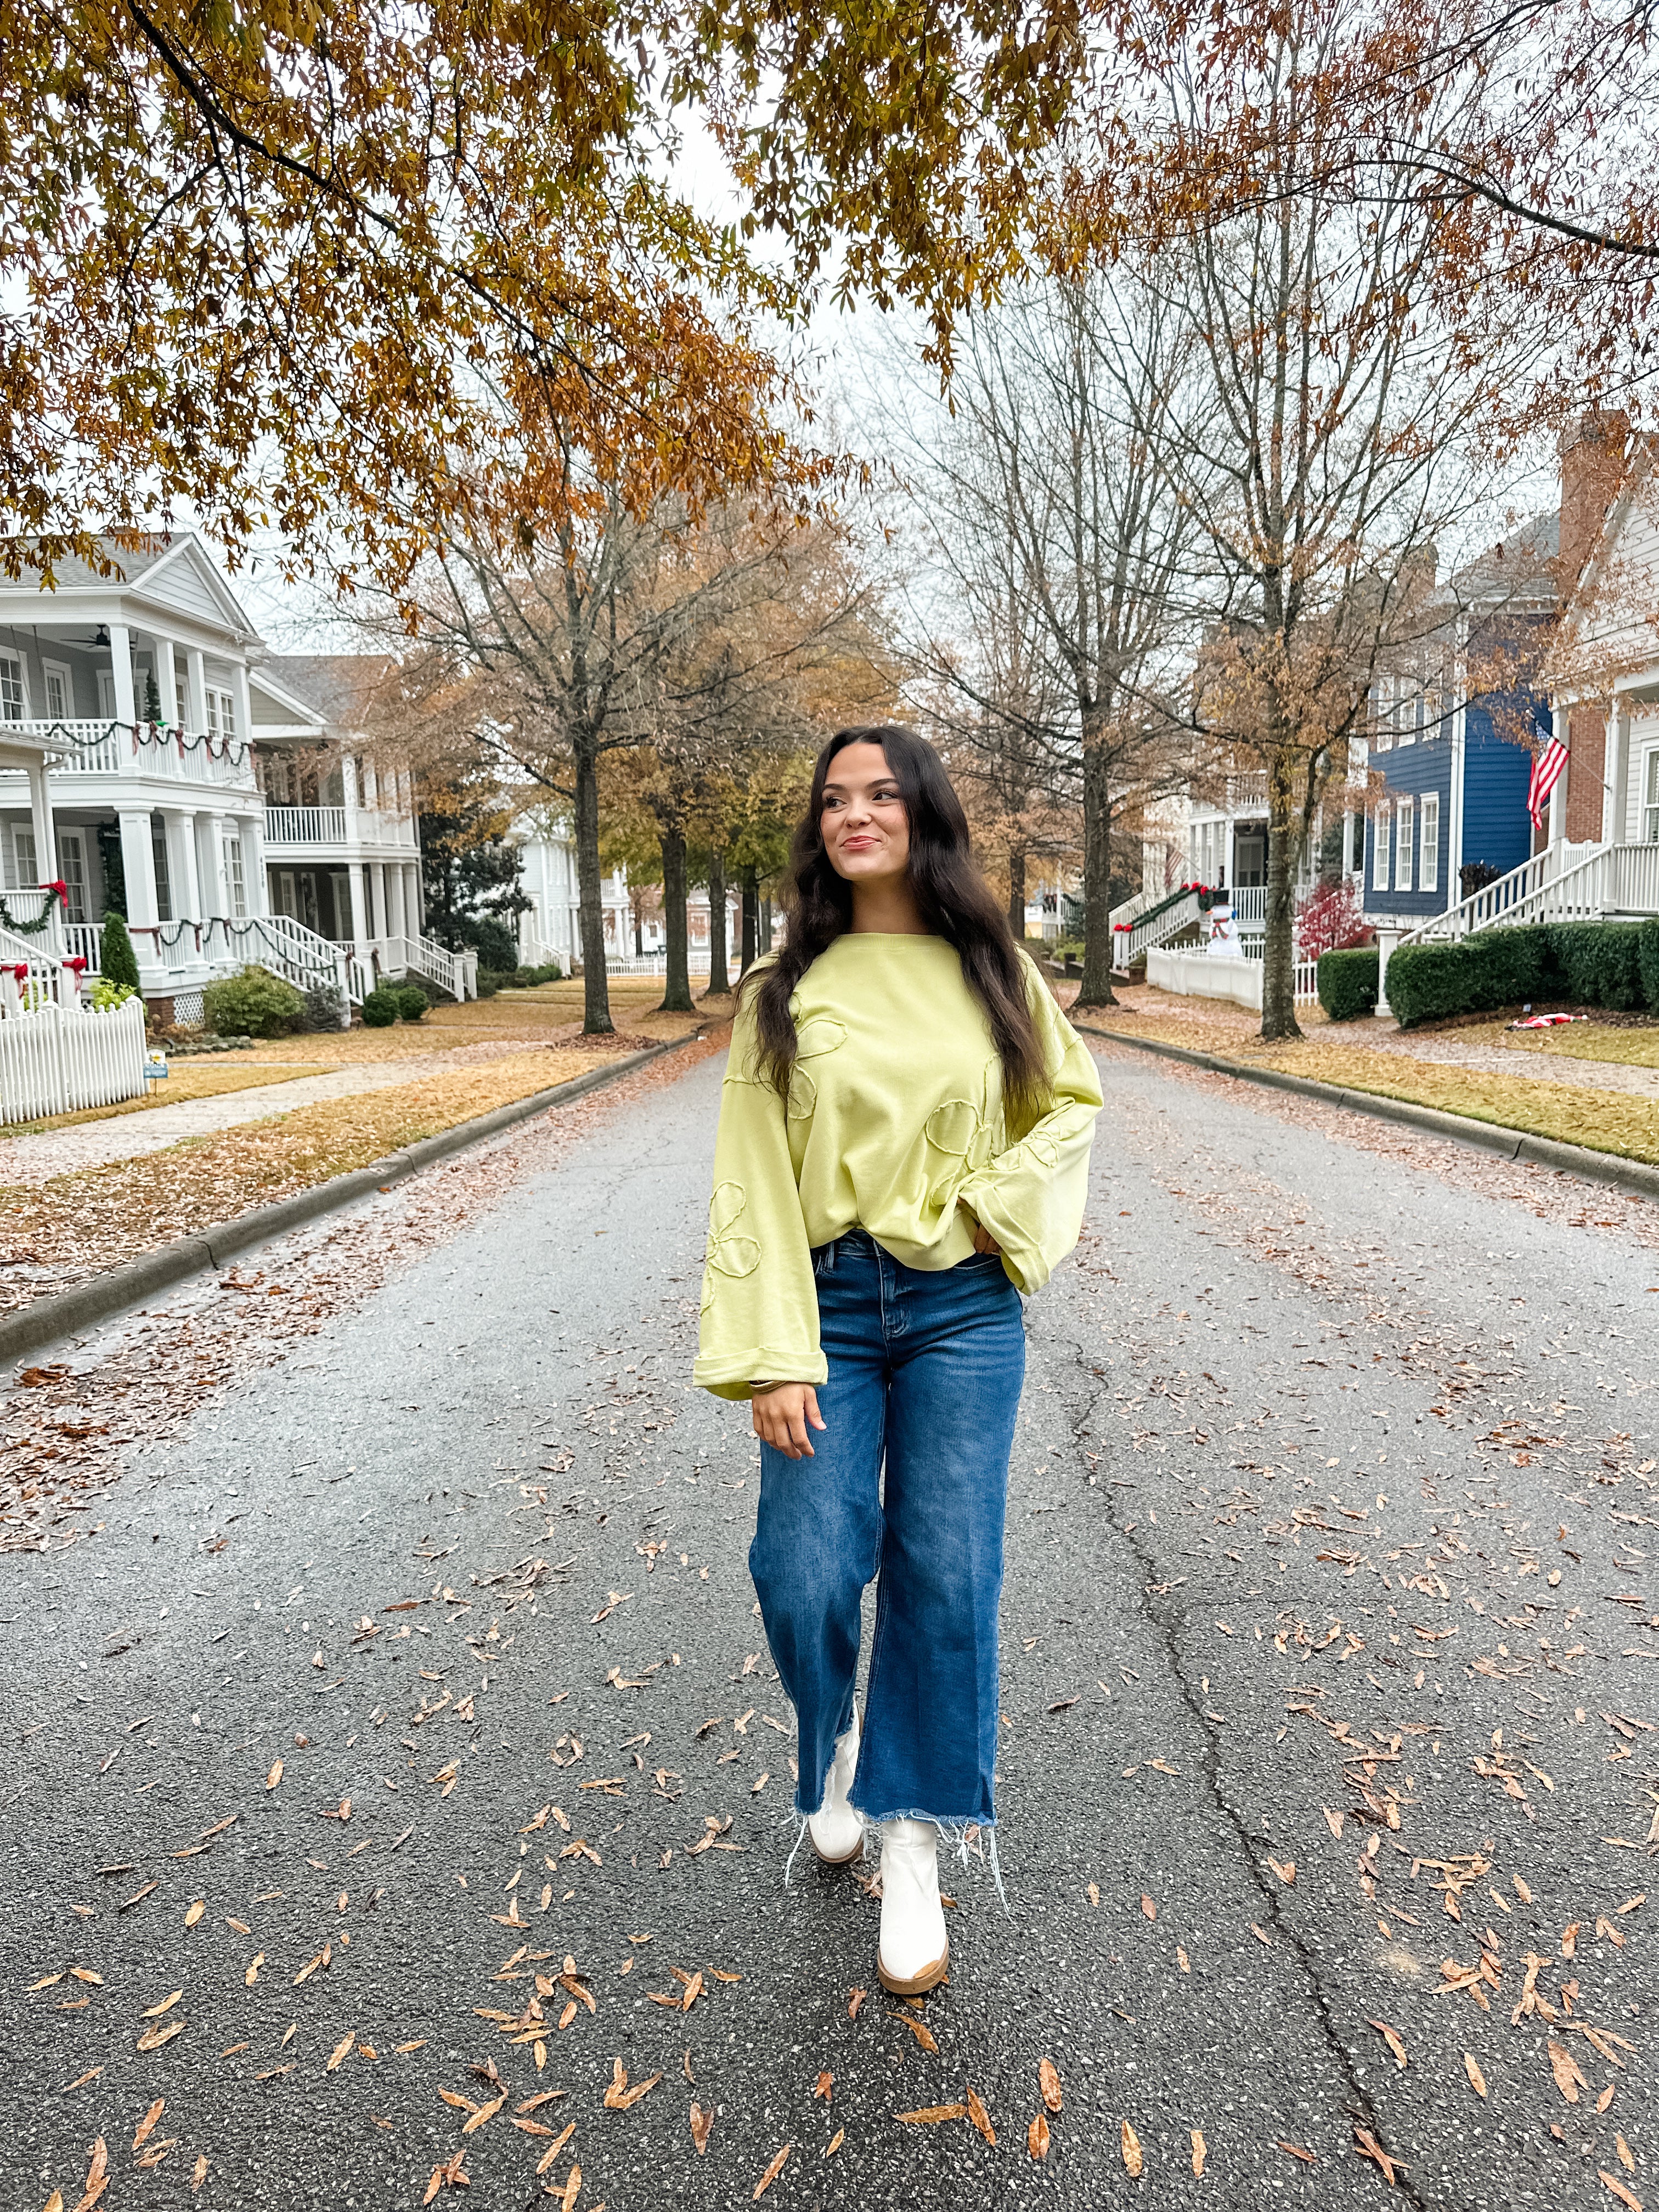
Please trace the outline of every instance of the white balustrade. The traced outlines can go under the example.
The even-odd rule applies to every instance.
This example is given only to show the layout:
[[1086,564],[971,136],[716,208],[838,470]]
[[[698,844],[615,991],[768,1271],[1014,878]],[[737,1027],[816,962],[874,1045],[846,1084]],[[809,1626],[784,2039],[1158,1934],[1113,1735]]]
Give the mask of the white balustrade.
[[79,1004],[79,986],[76,972],[67,968],[64,957],[40,935],[27,934],[0,927],[0,975],[12,986],[6,1002],[10,1012],[53,1004],[72,1010]]
[[255,788],[250,745],[246,742],[140,724],[101,720],[34,720],[7,724],[8,732],[46,740],[58,756],[48,763],[52,779],[84,775],[160,778],[176,782],[208,784],[250,793]]
[[1617,915],[1659,914],[1659,846],[1619,844],[1596,847],[1550,847],[1400,939],[1394,951],[1405,945],[1461,939],[1492,927],[1601,919]]
[[264,842],[268,854],[273,848],[288,845],[345,844],[347,834],[344,807],[267,805],[264,817]]

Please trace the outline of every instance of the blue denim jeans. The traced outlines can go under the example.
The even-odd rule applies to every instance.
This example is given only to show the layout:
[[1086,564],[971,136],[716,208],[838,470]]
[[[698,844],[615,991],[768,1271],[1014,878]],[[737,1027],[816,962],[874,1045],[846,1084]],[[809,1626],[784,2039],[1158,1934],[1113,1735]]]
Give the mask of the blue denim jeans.
[[994,1823],[998,1721],[998,1632],[1007,1470],[1025,1364],[1021,1298],[996,1258],[975,1255],[943,1272],[909,1269],[857,1231],[814,1252],[815,1279],[828,1378],[817,1393],[826,1430],[809,1432],[815,1456],[793,1461],[763,1444],[761,1492],[750,1564],[772,1654],[799,1719],[798,1812],[817,1811],[837,1736],[851,1725],[864,1586],[879,1573],[876,1621],[853,1804],[869,1819],[923,1818],[952,1828]]

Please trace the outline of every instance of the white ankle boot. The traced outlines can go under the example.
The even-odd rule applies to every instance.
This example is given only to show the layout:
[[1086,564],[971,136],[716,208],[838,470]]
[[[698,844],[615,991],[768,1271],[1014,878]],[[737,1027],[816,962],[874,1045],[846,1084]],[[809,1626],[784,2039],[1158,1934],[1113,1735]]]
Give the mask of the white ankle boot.
[[863,1848],[862,1820],[849,1803],[849,1795],[856,1767],[860,1735],[857,1706],[854,1702],[852,1727],[837,1740],[819,1811],[809,1817],[808,1830],[816,1854],[824,1863],[834,1865],[848,1864],[860,1856]]
[[937,1829],[930,1823],[906,1819],[881,1822],[883,1891],[878,1968],[880,1983],[890,1994],[917,1996],[936,1986],[947,1974],[949,1953],[939,1887],[937,1860]]

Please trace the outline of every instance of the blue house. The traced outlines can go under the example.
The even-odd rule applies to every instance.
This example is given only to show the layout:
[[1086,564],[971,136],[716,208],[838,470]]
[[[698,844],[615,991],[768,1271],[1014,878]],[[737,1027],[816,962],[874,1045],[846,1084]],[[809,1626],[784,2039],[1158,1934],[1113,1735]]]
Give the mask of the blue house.
[[1524,650],[1527,632],[1553,606],[1557,517],[1539,520],[1452,583],[1456,610],[1442,637],[1422,656],[1420,672],[1390,678],[1375,686],[1367,758],[1386,787],[1379,800],[1374,787],[1366,823],[1363,901],[1367,921],[1412,928],[1458,904],[1466,893],[1521,865],[1534,850],[1534,830],[1526,807],[1534,756],[1521,735],[1528,726],[1547,738],[1552,726],[1548,707],[1523,686],[1461,696],[1459,674],[1473,667],[1491,677],[1493,655]]

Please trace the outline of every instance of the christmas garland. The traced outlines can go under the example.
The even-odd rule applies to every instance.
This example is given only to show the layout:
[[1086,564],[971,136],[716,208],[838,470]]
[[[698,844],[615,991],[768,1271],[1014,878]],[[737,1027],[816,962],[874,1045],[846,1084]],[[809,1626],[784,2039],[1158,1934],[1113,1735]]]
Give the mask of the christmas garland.
[[0,896],[0,926],[17,935],[30,936],[45,934],[52,919],[53,902],[61,906],[67,905],[69,885],[59,878],[41,887],[49,894],[48,902],[34,921],[22,921],[13,917],[3,897]]

